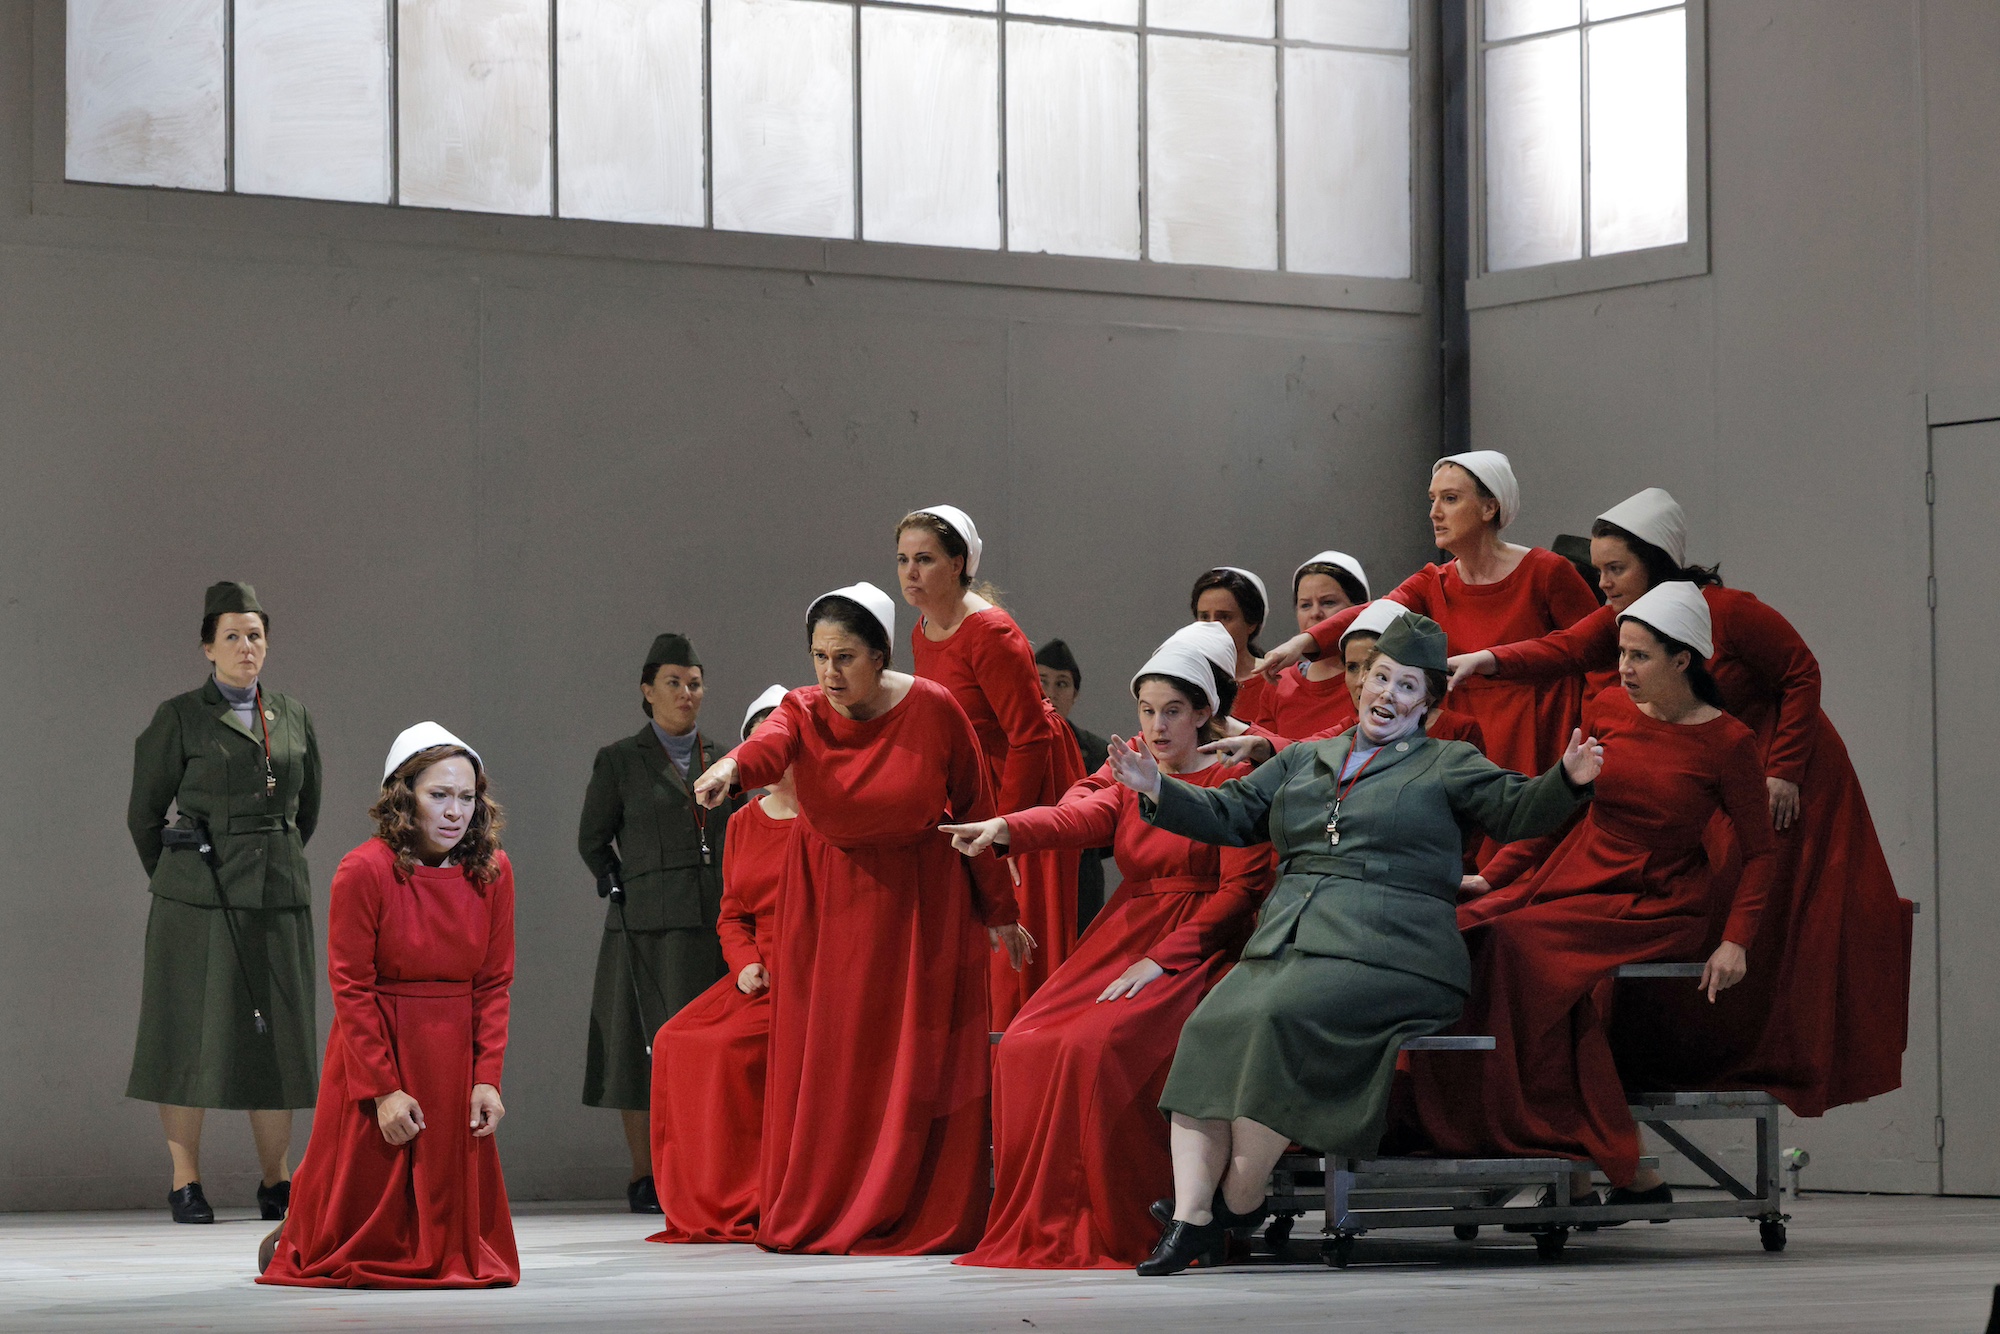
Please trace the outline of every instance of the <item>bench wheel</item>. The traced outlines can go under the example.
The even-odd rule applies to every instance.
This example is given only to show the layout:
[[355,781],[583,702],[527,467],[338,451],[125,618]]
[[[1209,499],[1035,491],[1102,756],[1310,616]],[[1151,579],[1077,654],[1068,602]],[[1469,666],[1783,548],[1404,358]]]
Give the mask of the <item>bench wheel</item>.
[[1568,1227],[1558,1226],[1535,1235],[1535,1240],[1538,1258],[1546,1262],[1555,1262],[1563,1256],[1570,1230]]
[[1275,1257],[1283,1258],[1294,1227],[1295,1217],[1288,1215],[1279,1215],[1272,1218],[1263,1234],[1263,1241],[1268,1252]]
[[1780,1219],[1766,1219],[1759,1222],[1760,1240],[1765,1251],[1776,1253],[1785,1251],[1788,1239],[1786,1223]]
[[1349,1266],[1354,1246],[1354,1236],[1346,1234],[1337,1234],[1323,1238],[1321,1248],[1321,1256],[1324,1263],[1331,1268],[1344,1269]]
[[1462,1242],[1472,1242],[1480,1235],[1480,1226],[1472,1224],[1461,1224],[1453,1227],[1453,1234],[1456,1239]]

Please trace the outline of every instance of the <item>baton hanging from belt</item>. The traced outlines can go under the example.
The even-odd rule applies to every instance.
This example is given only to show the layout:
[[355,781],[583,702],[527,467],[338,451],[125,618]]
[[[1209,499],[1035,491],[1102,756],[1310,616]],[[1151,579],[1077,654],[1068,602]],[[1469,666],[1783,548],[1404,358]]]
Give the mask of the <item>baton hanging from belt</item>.
[[642,969],[632,938],[626,914],[626,892],[620,877],[620,868],[615,865],[597,878],[597,889],[600,897],[609,899],[617,910],[620,934],[624,941],[630,983],[642,1033],[642,1041],[649,1061],[653,1051],[652,1035],[657,1031],[647,1020],[638,984],[638,974],[644,971],[663,1013],[669,1008],[664,993],[650,969]]
[[167,827],[161,831],[162,848],[169,850],[188,850],[197,852],[210,871],[212,884],[221,908],[240,978],[251,1004],[251,1010],[256,1032],[268,1036],[270,1031],[265,1017],[258,1007],[241,947],[237,924],[219,873],[219,860],[206,822],[194,821],[191,828]]

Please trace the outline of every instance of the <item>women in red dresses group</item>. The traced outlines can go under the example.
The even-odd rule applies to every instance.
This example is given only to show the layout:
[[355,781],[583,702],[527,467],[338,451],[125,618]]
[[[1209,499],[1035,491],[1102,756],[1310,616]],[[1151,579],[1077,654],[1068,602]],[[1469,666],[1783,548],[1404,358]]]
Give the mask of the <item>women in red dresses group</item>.
[[[919,615],[909,635],[915,675],[893,669],[894,601],[866,582],[815,598],[804,619],[814,686],[766,691],[745,717],[741,743],[692,785],[707,807],[748,796],[727,829],[719,926],[728,974],[660,1029],[653,1049],[651,1135],[664,1242],[752,1243],[782,1253],[960,1254],[965,1264],[1020,1268],[1182,1267],[1148,1205],[1177,1191],[1161,1097],[1184,1023],[1234,964],[1275,876],[1271,844],[1215,848],[1158,827],[1114,759],[1090,776],[1040,692],[1030,641],[977,577],[984,545],[970,516],[943,504],[908,514],[895,529],[898,586]],[[1645,491],[1599,518],[1591,542],[1605,606],[1564,558],[1503,540],[1520,494],[1505,456],[1483,450],[1439,461],[1429,485],[1432,537],[1448,555],[1373,602],[1362,563],[1337,550],[1315,553],[1291,580],[1298,636],[1259,658],[1266,589],[1248,570],[1217,565],[1195,582],[1192,614],[1132,676],[1139,754],[1187,785],[1218,788],[1287,746],[1344,747],[1375,640],[1404,614],[1449,645],[1452,693],[1420,726],[1526,775],[1561,761],[1578,726],[1602,743],[1602,775],[1567,833],[1528,843],[1468,845],[1459,924],[1473,967],[1460,1025],[1498,1039],[1495,1053],[1414,1062],[1388,1134],[1407,1152],[1557,1155],[1597,1165],[1619,1200],[1666,1199],[1625,1107],[1624,1086],[1768,1089],[1804,1116],[1897,1087],[1905,1033],[1910,907],[1897,897],[1845,749],[1821,709],[1814,658],[1778,613],[1686,562],[1684,517],[1664,491]],[[329,966],[337,1006],[319,1112],[264,1282],[364,1286],[499,1285],[519,1277],[493,1140],[512,962],[512,881],[478,755],[448,734],[411,729],[391,753],[373,839],[344,860],[334,882]],[[1111,846],[1124,882],[1079,940],[1075,932],[1077,850]],[[1649,982],[1642,1000],[1613,986],[1621,963],[1706,958],[1700,987]],[[1218,1201],[1213,1217],[1181,1200],[1169,1233],[1243,1222]],[[1395,780],[1361,766],[1334,790]]]

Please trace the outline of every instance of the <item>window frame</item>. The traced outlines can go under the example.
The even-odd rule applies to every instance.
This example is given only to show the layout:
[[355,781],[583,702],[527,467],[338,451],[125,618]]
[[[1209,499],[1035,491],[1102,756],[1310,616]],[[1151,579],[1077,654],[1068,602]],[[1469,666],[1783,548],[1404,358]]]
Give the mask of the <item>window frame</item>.
[[[1467,309],[1479,309],[1702,275],[1710,271],[1708,193],[1707,79],[1707,0],[1683,0],[1687,29],[1687,141],[1688,239],[1680,244],[1582,258],[1517,269],[1491,271],[1486,268],[1486,152],[1484,0],[1464,0],[1467,25],[1468,211],[1470,274],[1465,287]],[[1586,143],[1583,178],[1588,192],[1589,168]],[[1580,34],[1593,25],[1579,24]]]
[[[1285,207],[1283,101],[1276,105],[1279,160],[1275,204],[1280,223],[1279,268],[1257,269],[1111,258],[1007,250],[1004,211],[1001,248],[989,250],[844,238],[812,238],[651,223],[610,222],[548,214],[493,213],[421,207],[400,203],[394,168],[397,133],[392,127],[392,198],[389,205],[238,193],[231,170],[222,191],[73,180],[67,177],[67,6],[45,0],[38,13],[52,19],[39,43],[32,212],[80,218],[133,219],[205,231],[254,230],[283,235],[324,237],[329,216],[341,216],[346,234],[362,240],[429,245],[478,237],[477,248],[583,257],[607,257],[1028,288],[1415,315],[1428,309],[1427,284],[1434,280],[1437,217],[1435,103],[1437,32],[1433,7],[1411,3],[1409,140],[1411,277],[1383,278],[1298,272],[1285,268],[1282,215]],[[1003,0],[991,11],[890,0],[841,0],[859,13],[865,6],[993,19],[1004,49],[1007,22],[1023,21],[1134,32],[1132,27],[1010,14]],[[1140,61],[1144,71],[1148,35],[1183,36],[1271,46],[1282,89],[1283,50],[1290,45],[1279,30],[1270,38],[1240,38],[1146,27],[1141,0]],[[1146,131],[1141,104],[1141,236],[1147,223]],[[560,208],[560,163],[552,131],[552,195]],[[712,151],[704,125],[704,176],[712,176]],[[233,167],[234,137],[226,125],[225,162]],[[233,74],[233,54],[225,47],[225,70]],[[856,231],[864,201],[856,199]],[[1000,152],[1005,163],[1004,113]]]

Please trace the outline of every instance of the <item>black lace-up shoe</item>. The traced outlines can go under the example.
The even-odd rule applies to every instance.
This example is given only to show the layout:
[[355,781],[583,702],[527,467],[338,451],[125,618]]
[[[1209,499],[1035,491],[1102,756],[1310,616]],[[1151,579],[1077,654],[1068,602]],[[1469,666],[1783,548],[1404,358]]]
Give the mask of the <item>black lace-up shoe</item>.
[[288,1214],[291,1189],[290,1179],[270,1186],[259,1185],[256,1192],[261,1218],[266,1221],[282,1221]]
[[169,1203],[173,1221],[185,1224],[209,1224],[215,1221],[214,1211],[206,1199],[199,1182],[191,1182],[185,1186],[169,1193]]

